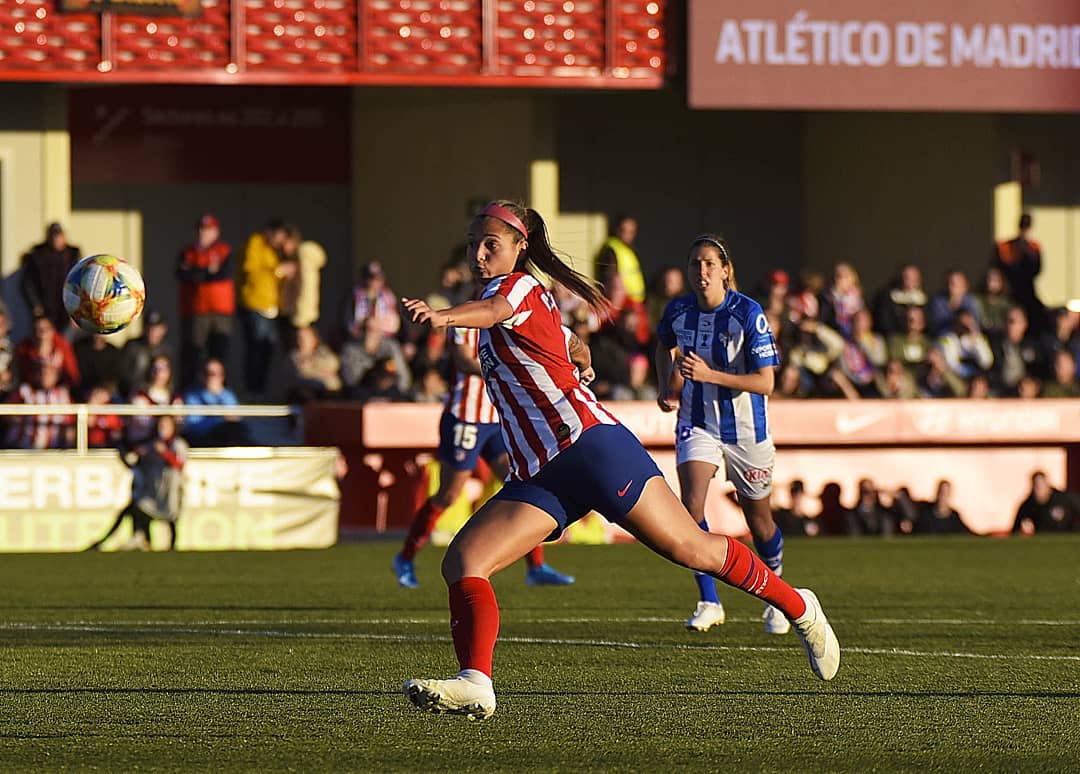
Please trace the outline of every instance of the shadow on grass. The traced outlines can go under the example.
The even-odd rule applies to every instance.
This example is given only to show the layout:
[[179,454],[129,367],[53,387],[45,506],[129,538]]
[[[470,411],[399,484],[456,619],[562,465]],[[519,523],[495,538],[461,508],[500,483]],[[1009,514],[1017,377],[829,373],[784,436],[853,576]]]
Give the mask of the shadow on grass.
[[95,604],[79,604],[75,605],[40,605],[6,606],[0,608],[4,610],[77,610],[82,611],[91,610],[166,611],[234,611],[273,612],[325,612],[332,611],[337,612],[355,610],[354,606],[305,606],[295,605],[273,606],[231,605],[216,604],[212,605],[117,605]]
[[[630,697],[660,696],[669,697],[692,696],[773,697],[790,698],[832,696],[864,698],[1015,698],[1068,699],[1080,699],[1080,691],[870,691],[780,690],[615,691],[526,691],[504,690],[499,692],[499,697]],[[61,688],[0,688],[0,696],[55,695],[138,695],[305,696],[333,696],[338,697],[361,696],[401,696],[401,690],[328,689],[217,688],[200,687],[148,688],[65,687]]]
[[1080,691],[879,691],[862,691],[830,690],[825,686],[817,690],[704,690],[624,691],[521,691],[507,690],[499,691],[499,696],[539,697],[578,696],[688,696],[783,697],[792,698],[805,696],[810,697],[833,696],[868,698],[1028,698],[1050,698],[1073,699],[1080,698]]
[[339,697],[362,696],[402,696],[401,690],[305,689],[235,688],[109,688],[77,687],[75,688],[18,688],[0,689],[0,696],[19,696],[108,695],[112,696],[139,695],[183,696],[188,695],[247,696],[330,696]]

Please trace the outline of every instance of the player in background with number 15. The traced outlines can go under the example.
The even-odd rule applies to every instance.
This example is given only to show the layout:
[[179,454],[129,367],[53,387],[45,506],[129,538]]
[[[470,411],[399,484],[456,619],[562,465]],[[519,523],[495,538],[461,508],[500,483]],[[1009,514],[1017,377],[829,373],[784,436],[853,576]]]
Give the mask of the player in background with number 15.
[[[487,393],[478,358],[479,331],[474,328],[451,328],[448,332],[451,359],[456,372],[453,387],[448,395],[440,421],[438,458],[440,465],[439,490],[428,498],[414,516],[401,551],[393,560],[393,570],[400,586],[413,589],[419,585],[413,562],[415,554],[428,540],[441,514],[457,500],[482,456],[500,482],[505,481],[509,471],[508,455],[502,436],[498,415]],[[574,583],[575,578],[557,571],[545,563],[543,545],[538,545],[527,554],[526,584],[531,585],[568,585]]]

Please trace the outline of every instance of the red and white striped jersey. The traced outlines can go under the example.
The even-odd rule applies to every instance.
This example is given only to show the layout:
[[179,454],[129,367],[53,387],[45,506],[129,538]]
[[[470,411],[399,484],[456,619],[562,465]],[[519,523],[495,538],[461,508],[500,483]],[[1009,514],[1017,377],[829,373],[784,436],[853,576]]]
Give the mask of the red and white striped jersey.
[[[70,447],[67,429],[75,423],[74,415],[25,415],[9,418],[6,442],[9,448],[24,449],[53,449]],[[30,405],[68,405],[72,403],[69,391],[65,385],[59,385],[49,389],[32,387],[29,383],[22,383],[9,398],[9,402]]]
[[488,390],[500,418],[502,434],[509,453],[512,479],[526,480],[535,475],[541,468],[578,439],[583,431],[598,424],[619,424],[580,381],[569,354],[570,331],[562,325],[559,311],[551,294],[530,274],[516,272],[493,279],[484,290],[482,299],[501,295],[511,304],[513,315],[492,328],[480,330],[479,357]]
[[[454,384],[447,397],[445,411],[461,421],[468,423],[499,423],[498,414],[487,393],[484,380],[481,376],[460,372],[455,374]],[[478,357],[479,341],[479,330],[474,328],[453,328],[449,333],[449,339],[452,345],[461,346],[473,357]]]

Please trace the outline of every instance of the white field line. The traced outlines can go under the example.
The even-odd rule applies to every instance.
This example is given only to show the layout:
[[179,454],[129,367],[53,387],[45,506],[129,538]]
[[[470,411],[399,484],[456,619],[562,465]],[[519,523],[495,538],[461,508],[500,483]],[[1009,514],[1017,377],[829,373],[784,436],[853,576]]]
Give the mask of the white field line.
[[[450,641],[448,636],[359,633],[309,632],[294,632],[278,630],[200,628],[189,626],[173,626],[135,627],[123,625],[19,624],[3,624],[0,628],[24,631],[62,631],[114,634],[188,634],[286,639],[363,640],[405,642],[427,642]],[[628,641],[505,636],[498,639],[502,643],[581,646],[632,649],[686,650],[737,652],[790,652],[792,648],[772,646],[730,646],[711,644],[634,642]],[[923,651],[894,648],[876,648],[846,647],[843,652],[871,655],[992,660],[1080,661],[1080,655],[1007,654],[992,654],[946,651]]]
[[[58,625],[151,626],[205,626],[274,625],[347,624],[390,625],[447,625],[450,617],[448,613],[427,617],[310,618],[252,619],[215,619],[188,621],[162,620],[86,620],[45,622]],[[917,625],[964,626],[1080,626],[1080,620],[1030,619],[1004,620],[985,619],[929,618],[891,618],[843,619],[831,618],[833,623],[848,625],[867,624],[904,626]],[[507,615],[503,613],[502,623],[521,624],[674,623],[683,623],[684,617],[534,617]],[[761,624],[761,618],[727,617],[727,623],[748,624]],[[0,629],[33,625],[40,622],[0,622]]]

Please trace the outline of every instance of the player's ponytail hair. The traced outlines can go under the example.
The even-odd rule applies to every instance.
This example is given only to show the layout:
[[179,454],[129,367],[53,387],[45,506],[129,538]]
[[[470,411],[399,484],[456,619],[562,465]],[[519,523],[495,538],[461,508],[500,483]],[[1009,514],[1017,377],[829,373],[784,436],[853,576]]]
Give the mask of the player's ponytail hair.
[[567,264],[551,246],[545,222],[537,211],[514,202],[499,200],[486,207],[482,213],[501,220],[498,215],[490,214],[493,205],[510,211],[528,231],[523,235],[514,223],[503,221],[519,239],[526,238],[528,244],[518,260],[518,267],[528,271],[529,267],[550,277],[584,300],[602,319],[609,315],[609,303],[593,280],[577,271]]
[[725,284],[726,290],[738,291],[734,265],[730,257],[730,250],[725,240],[717,234],[705,233],[696,237],[690,247],[689,252],[692,253],[694,249],[700,246],[709,246],[718,250],[721,263],[729,270],[728,278]]

